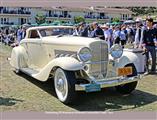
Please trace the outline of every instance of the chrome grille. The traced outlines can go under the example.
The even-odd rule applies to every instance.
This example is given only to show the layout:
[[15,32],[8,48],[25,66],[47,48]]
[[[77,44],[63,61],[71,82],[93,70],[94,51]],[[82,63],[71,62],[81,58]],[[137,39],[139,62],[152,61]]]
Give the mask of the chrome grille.
[[108,57],[108,48],[107,44],[103,41],[99,42],[101,41],[97,42],[95,42],[91,44],[90,43],[90,47],[92,54],[91,64],[88,65],[89,68],[88,73],[91,75],[96,77],[97,76],[101,74],[105,77],[107,73]]

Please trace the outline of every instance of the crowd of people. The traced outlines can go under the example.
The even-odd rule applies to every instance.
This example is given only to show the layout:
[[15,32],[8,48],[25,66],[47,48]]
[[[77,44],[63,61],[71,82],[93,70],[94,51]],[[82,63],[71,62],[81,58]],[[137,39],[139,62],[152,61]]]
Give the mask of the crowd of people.
[[[124,49],[126,45],[130,45],[134,48],[144,49],[143,50],[146,56],[147,61],[146,59],[147,67],[148,65],[149,56],[151,55],[152,60],[152,64],[151,71],[152,73],[156,71],[156,56],[157,36],[157,24],[153,24],[153,20],[152,18],[148,18],[144,23],[141,19],[137,19],[135,23],[136,24],[128,24],[114,25],[105,24],[101,25],[96,22],[90,23],[92,24],[87,24],[84,22],[82,22],[76,26],[77,34],[79,36],[86,37],[90,37],[94,38],[97,37],[101,39],[106,41],[108,45],[109,51],[110,49],[110,47],[114,44],[120,44]],[[5,43],[6,45],[17,46],[24,37],[25,37],[27,28],[23,26],[18,29],[10,30],[9,28],[5,29],[0,29],[0,38],[1,42]]]
[[[108,24],[100,25],[96,22],[91,23],[93,24],[88,25],[84,22],[82,22],[77,26],[77,30],[79,35],[85,37],[99,37],[99,38],[108,42],[110,48],[113,44],[120,44],[124,47],[127,43],[130,44],[135,45],[132,47],[139,48],[137,47],[142,47],[143,37],[143,31],[147,29],[147,23],[144,23],[142,20],[138,19],[137,19],[135,24],[124,24],[112,26]],[[157,30],[157,26],[155,23],[154,26],[152,21],[152,27],[154,30],[155,31]],[[156,41],[154,41],[155,43],[156,45]],[[153,20],[152,18],[151,20]]]
[[[144,52],[146,56],[146,69],[148,72],[152,73],[156,73],[156,56],[157,38],[157,24],[153,24],[153,19],[151,18],[147,18],[145,22],[139,19],[136,20],[135,24],[124,24],[113,26],[107,25],[109,24],[100,25],[99,26],[97,22],[92,23],[91,25],[87,25],[83,22],[77,27],[79,35],[85,37],[98,37],[103,40],[104,40],[108,43],[108,47],[110,50],[110,47],[114,44],[120,44],[124,49],[125,45],[132,45],[134,49],[135,48],[143,49]],[[151,70],[149,71],[149,57],[153,58],[152,59],[152,61]]]
[[26,33],[26,27],[22,26],[18,29],[13,29],[8,27],[0,28],[0,42],[4,43],[6,45],[13,46],[11,47],[18,46],[21,40],[25,37]]

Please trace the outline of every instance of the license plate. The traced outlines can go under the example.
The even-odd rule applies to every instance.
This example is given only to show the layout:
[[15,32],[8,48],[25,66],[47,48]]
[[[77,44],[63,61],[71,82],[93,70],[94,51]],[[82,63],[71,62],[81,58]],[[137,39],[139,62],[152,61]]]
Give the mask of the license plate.
[[85,91],[88,92],[102,91],[101,90],[101,88],[99,84],[95,84],[94,83],[90,84],[85,87]]
[[132,67],[125,67],[123,68],[118,68],[118,76],[122,76],[131,75],[132,73]]

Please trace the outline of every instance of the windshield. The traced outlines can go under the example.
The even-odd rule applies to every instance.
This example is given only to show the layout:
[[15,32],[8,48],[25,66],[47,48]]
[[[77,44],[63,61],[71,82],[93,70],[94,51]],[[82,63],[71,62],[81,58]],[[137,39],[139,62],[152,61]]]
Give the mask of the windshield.
[[46,29],[40,29],[39,32],[40,33],[42,37],[52,36],[61,35],[73,35],[74,33],[74,29],[72,28],[48,28]]

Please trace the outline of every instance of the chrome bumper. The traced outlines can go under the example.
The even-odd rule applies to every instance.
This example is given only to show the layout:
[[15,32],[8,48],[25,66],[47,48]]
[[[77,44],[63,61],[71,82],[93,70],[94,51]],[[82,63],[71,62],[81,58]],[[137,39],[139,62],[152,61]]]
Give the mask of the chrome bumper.
[[[128,77],[124,77],[117,79],[111,79],[109,80],[103,79],[100,81],[96,81],[96,80],[92,82],[94,83],[84,84],[78,84],[80,85],[76,84],[75,86],[75,90],[78,91],[86,91],[86,87],[88,86],[92,86],[92,84],[99,85],[101,89],[102,88],[110,87],[117,86],[123,84],[124,84],[140,80],[142,77],[142,75],[137,75],[137,76],[126,78]],[[91,92],[98,91],[100,90],[94,90],[94,87],[92,91],[91,89]]]

